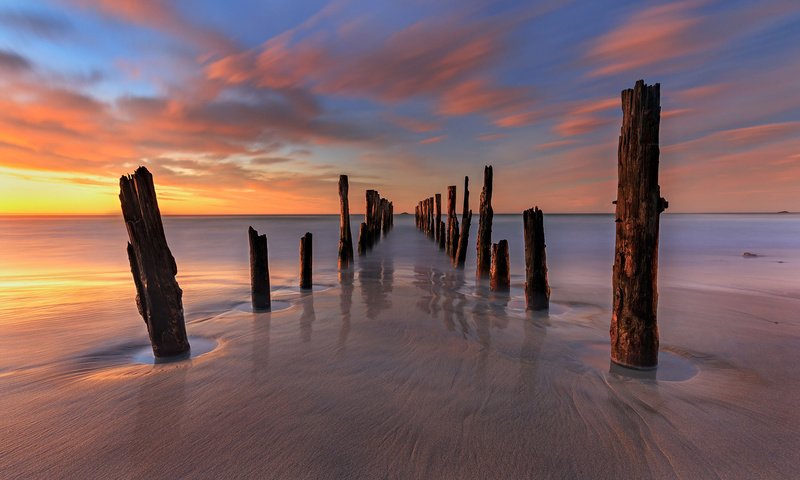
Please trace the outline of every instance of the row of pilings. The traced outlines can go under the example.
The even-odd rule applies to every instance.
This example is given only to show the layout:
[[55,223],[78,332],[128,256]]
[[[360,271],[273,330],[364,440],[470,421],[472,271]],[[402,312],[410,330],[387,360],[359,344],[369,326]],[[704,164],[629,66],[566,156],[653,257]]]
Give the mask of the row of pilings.
[[[415,210],[416,225],[418,229],[430,238],[448,257],[452,265],[457,268],[464,268],[465,264],[472,216],[472,211],[469,207],[469,177],[465,177],[461,224],[459,225],[456,209],[457,197],[457,187],[453,185],[447,187],[447,225],[441,218],[441,194],[438,193],[419,202]],[[484,167],[484,181],[480,199],[478,230],[476,244],[476,278],[481,279],[488,279],[490,290],[499,292],[510,291],[510,266],[508,242],[504,239],[492,244],[492,232],[493,210],[491,206],[493,182],[493,167],[488,165]],[[549,308],[550,289],[548,284],[542,211],[535,207],[523,212],[523,231],[525,243],[526,278],[525,287],[526,305],[529,310],[545,310]]]
[[[661,195],[658,182],[660,108],[660,84],[647,85],[640,79],[632,89],[623,90],[621,94],[623,117],[618,149],[618,185],[615,218],[616,229],[615,256],[612,278],[613,304],[610,333],[611,341],[611,359],[615,364],[638,369],[651,369],[657,366],[659,341],[657,322],[657,280],[659,217],[669,204]],[[441,220],[441,193],[421,200],[415,208],[416,227],[433,240],[444,251],[455,267],[463,269],[466,250],[462,248],[469,234],[469,197],[467,176],[465,183],[462,223],[460,231],[455,210],[456,186],[447,186],[447,225]],[[493,172],[491,165],[484,168],[484,185],[481,193],[476,248],[476,278],[489,280],[491,291],[509,291],[510,282],[508,242],[504,239],[495,243],[491,242],[493,210],[491,205]],[[549,309],[550,290],[546,260],[543,212],[537,207],[523,211],[523,232],[525,247],[525,279],[524,290],[527,308],[531,310]]]
[[[657,283],[659,216],[669,206],[660,193],[658,181],[660,109],[660,84],[650,86],[639,80],[633,89],[622,90],[623,117],[618,149],[618,184],[615,219],[616,225],[615,257],[612,278],[613,302],[610,333],[612,363],[632,368],[651,369],[657,365],[659,341],[657,321]],[[129,239],[127,251],[137,295],[137,307],[146,324],[155,356],[164,357],[186,354],[190,349],[183,315],[182,292],[176,280],[177,266],[167,244],[151,174],[141,166],[135,173],[120,178],[120,199]],[[417,228],[435,241],[456,268],[464,268],[471,215],[469,208],[468,178],[466,178],[461,228],[456,217],[456,186],[448,186],[447,225],[441,220],[441,194],[426,198],[417,205],[415,212]],[[492,167],[485,166],[476,245],[476,275],[478,279],[490,278],[490,288],[499,291],[510,289],[508,242],[504,239],[492,245]],[[528,309],[545,309],[550,305],[542,211],[536,207],[523,212],[523,232],[525,239],[525,294]],[[374,190],[368,190],[365,220],[360,226],[358,248],[360,254],[365,254],[393,227],[393,205]],[[267,240],[251,227],[248,231],[251,260],[251,284],[254,308],[269,308],[269,280]],[[353,261],[346,176],[341,176],[339,184],[341,215],[339,267],[346,270]],[[300,288],[311,289],[312,234],[307,232],[300,240]]]
[[[129,240],[127,252],[137,294],[136,301],[139,312],[146,324],[154,354],[157,358],[185,355],[190,349],[183,313],[182,292],[176,280],[177,266],[166,241],[152,174],[143,165],[132,174],[120,178],[120,200]],[[250,266],[251,302],[254,311],[269,311],[271,307],[268,243],[267,237],[250,226],[248,232]],[[361,223],[358,245],[359,254],[364,255],[394,227],[393,202],[381,197],[376,190],[366,190],[365,222]],[[349,189],[347,174],[339,177],[340,221],[340,233],[338,257],[338,268],[344,272],[352,266],[354,257],[350,221],[348,193]],[[299,286],[301,290],[312,290],[313,233],[307,232],[299,239]]]

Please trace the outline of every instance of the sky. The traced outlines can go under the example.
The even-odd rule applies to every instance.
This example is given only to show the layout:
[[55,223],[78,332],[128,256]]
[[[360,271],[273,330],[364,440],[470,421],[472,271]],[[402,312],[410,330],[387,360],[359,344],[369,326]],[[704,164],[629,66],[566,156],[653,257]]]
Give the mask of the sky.
[[796,0],[659,2],[612,0],[570,1],[378,0],[173,0],[3,0],[0,11],[0,214],[118,214],[118,178],[144,164],[154,175],[162,214],[338,213],[338,174],[350,176],[350,203],[354,213],[364,212],[364,189],[374,188],[394,202],[396,212],[412,211],[418,200],[458,184],[459,199],[465,174],[470,177],[473,209],[477,208],[484,164],[494,166],[494,211],[512,214],[537,205],[547,213],[612,212],[616,191],[617,145],[621,121],[620,92],[640,79],[661,85],[661,189],[673,212],[800,211],[800,3]]

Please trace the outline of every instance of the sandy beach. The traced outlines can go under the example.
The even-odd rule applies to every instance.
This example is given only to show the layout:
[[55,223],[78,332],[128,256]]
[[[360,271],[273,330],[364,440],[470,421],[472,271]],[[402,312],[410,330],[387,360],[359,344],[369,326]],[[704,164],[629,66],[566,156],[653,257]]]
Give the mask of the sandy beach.
[[[519,216],[500,216],[494,232],[512,241],[512,294],[500,297],[474,281],[474,268],[454,269],[436,246],[413,228],[413,218],[399,217],[396,229],[339,281],[334,248],[325,247],[326,234],[335,235],[337,217],[166,219],[166,229],[178,262],[193,359],[154,365],[144,326],[135,309],[133,286],[125,269],[124,234],[118,219],[85,220],[87,232],[103,226],[115,233],[93,240],[67,221],[3,219],[4,226],[48,232],[65,240],[60,251],[5,259],[0,310],[2,478],[653,478],[791,478],[796,470],[798,394],[800,283],[795,275],[798,249],[782,247],[780,234],[754,245],[747,236],[705,235],[699,224],[714,232],[753,222],[765,222],[788,236],[799,227],[796,217],[665,217],[659,316],[662,344],[656,378],[636,378],[610,370],[608,336],[610,302],[608,238],[580,234],[611,231],[610,216],[556,216],[548,219],[553,301],[549,315],[525,312],[521,286]],[[274,312],[250,312],[243,224],[259,222],[272,237]],[[296,290],[296,244],[287,240],[310,225],[320,232],[314,292]],[[36,235],[13,237],[3,228],[3,250],[14,242],[35,242]],[[743,259],[740,249],[758,250],[763,256]],[[213,250],[216,244],[236,245],[227,250]],[[703,276],[694,262],[704,261]]]

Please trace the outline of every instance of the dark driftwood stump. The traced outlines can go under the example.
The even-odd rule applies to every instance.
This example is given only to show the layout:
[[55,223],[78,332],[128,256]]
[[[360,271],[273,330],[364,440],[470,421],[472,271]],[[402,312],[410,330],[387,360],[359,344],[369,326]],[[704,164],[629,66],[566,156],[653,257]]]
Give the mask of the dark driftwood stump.
[[647,86],[640,79],[633,88],[622,91],[623,118],[618,151],[618,191],[616,205],[616,242],[613,272],[613,309],[610,329],[612,362],[623,366],[642,369],[657,367],[659,340],[657,321],[657,263],[660,213],[667,207],[667,202],[660,195],[658,180],[660,104],[660,85]]
[[377,207],[376,202],[377,192],[374,190],[366,190],[366,205],[365,216],[366,230],[364,236],[364,244],[367,250],[371,249],[375,242],[374,227]]
[[312,234],[308,232],[300,239],[300,289],[312,289],[312,260],[313,256],[312,239]]
[[428,228],[428,235],[431,239],[435,239],[435,206],[434,197],[429,197],[428,200],[429,221]]
[[510,290],[510,279],[509,256],[508,244],[507,240],[501,240],[496,244],[492,244],[492,259],[490,273],[490,290],[501,292]]
[[251,295],[252,306],[254,310],[267,310],[271,308],[270,286],[268,260],[268,245],[266,235],[259,235],[257,231],[250,226],[248,230],[250,253]]
[[464,189],[464,193],[461,228],[456,255],[456,266],[463,268],[465,264],[466,254],[470,228],[471,224],[472,212],[469,208],[469,177],[465,175]]
[[486,278],[490,276],[492,260],[492,244],[491,240],[493,212],[491,204],[492,194],[493,171],[492,166],[485,166],[484,173],[484,183],[480,198],[479,223],[477,235],[477,261],[476,274],[478,278]]
[[452,260],[455,249],[457,249],[457,237],[458,233],[454,222],[456,221],[456,207],[457,187],[454,185],[447,187],[447,217],[448,215],[447,228],[448,236],[446,244],[446,253]]
[[367,251],[367,239],[368,231],[367,225],[365,222],[361,222],[359,230],[358,244],[357,246],[359,255],[365,255]]
[[190,350],[185,326],[182,302],[182,292],[175,278],[177,271],[176,263],[167,244],[156,196],[152,174],[144,167],[139,167],[134,174],[120,177],[120,201],[129,239],[127,251],[137,293],[136,301],[139,312],[146,324],[155,357],[165,357],[184,354]]
[[525,289],[526,307],[530,310],[544,310],[549,308],[550,289],[548,284],[543,221],[543,212],[536,207],[523,211],[526,274]]
[[340,175],[339,182],[340,214],[340,236],[338,252],[338,265],[339,269],[347,268],[352,265],[354,256],[351,230],[350,223],[349,202],[348,198],[349,184],[347,175]]
[[436,192],[435,197],[435,209],[436,213],[435,222],[435,240],[437,244],[441,244],[440,240],[442,233],[442,229],[440,228],[441,220],[441,211],[442,213],[441,204],[441,194]]

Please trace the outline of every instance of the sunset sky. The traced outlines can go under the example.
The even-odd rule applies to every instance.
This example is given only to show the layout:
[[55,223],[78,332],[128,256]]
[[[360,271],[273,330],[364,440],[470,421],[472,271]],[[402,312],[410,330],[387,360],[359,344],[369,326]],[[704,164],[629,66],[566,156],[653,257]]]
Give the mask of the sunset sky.
[[692,1],[665,3],[634,1],[514,1],[250,0],[206,1],[184,0],[3,0],[0,11],[0,213],[119,213],[118,176],[145,164],[154,174],[163,213],[337,213],[337,175],[350,174],[352,209],[363,212],[363,189],[375,188],[395,202],[395,212],[412,211],[418,199],[447,189],[470,175],[475,209],[484,163],[495,165],[495,212],[520,212],[536,203],[547,212],[610,212],[616,192],[616,151],[621,117],[619,93],[639,79],[662,85],[661,186],[672,212],[800,210],[800,1]]

